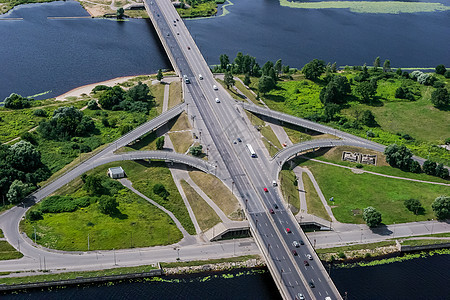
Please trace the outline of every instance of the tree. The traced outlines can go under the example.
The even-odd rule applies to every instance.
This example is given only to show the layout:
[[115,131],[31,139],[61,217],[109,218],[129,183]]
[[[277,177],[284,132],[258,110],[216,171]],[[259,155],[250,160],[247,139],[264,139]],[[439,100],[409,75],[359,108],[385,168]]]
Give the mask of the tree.
[[432,204],[432,208],[436,215],[437,219],[442,220],[450,218],[450,197],[448,196],[440,196],[436,198]]
[[220,61],[220,66],[222,70],[227,70],[229,63],[230,63],[229,58],[226,54],[222,54],[219,59]]
[[286,65],[282,67],[282,72],[285,74],[289,74],[290,70],[290,66],[288,65]]
[[150,90],[147,84],[143,84],[143,83],[139,81],[137,85],[129,89],[126,93],[129,98],[133,101],[143,101],[143,102],[147,101],[151,98],[150,94],[149,96]]
[[441,65],[436,66],[435,71],[436,74],[444,75],[446,71],[446,69],[444,65],[443,64],[439,64]]
[[313,59],[314,60],[310,62],[305,65],[302,69],[302,71],[306,78],[312,80],[316,80],[325,70],[325,63],[323,60]]
[[251,80],[249,74],[247,73],[246,72],[243,82],[246,86],[249,86],[251,84]]
[[105,189],[104,188],[102,184],[102,179],[100,176],[96,175],[88,175],[85,180],[84,188],[89,194],[94,195],[99,195],[103,193]]
[[367,225],[372,228],[378,226],[381,222],[382,220],[381,213],[377,211],[374,207],[369,206],[363,210],[363,218]]
[[345,103],[345,96],[351,92],[351,88],[347,78],[343,76],[332,76],[326,87],[322,89],[319,98],[323,104],[330,103]]
[[113,106],[121,104],[119,103],[124,100],[125,92],[122,88],[118,86],[115,86],[112,88],[104,91],[100,94],[98,102],[104,109],[111,109]]
[[5,108],[18,109],[26,108],[30,107],[30,100],[33,100],[31,99],[25,98],[20,95],[13,93],[10,96],[4,99],[4,104]]
[[168,199],[167,198],[170,194],[166,189],[164,185],[159,183],[158,183],[153,186],[153,192],[158,195],[164,199]]
[[383,72],[390,72],[391,70],[390,64],[390,60],[385,59],[387,60],[384,61],[383,68]]
[[373,84],[373,83],[367,81],[363,81],[356,86],[355,90],[355,94],[364,102],[368,103],[372,102],[373,99],[376,93],[376,89]]
[[447,168],[446,169],[442,163],[436,166],[435,172],[435,176],[437,176],[441,178],[446,179],[449,175],[449,170]]
[[194,146],[190,147],[190,150],[189,151],[191,155],[199,157],[202,153],[202,145],[197,145],[199,146]]
[[259,80],[258,85],[258,90],[263,94],[264,94],[272,90],[276,85],[272,77],[263,75]]
[[413,160],[410,161],[409,171],[415,173],[420,173],[422,170],[420,165],[417,161]]
[[375,117],[371,111],[372,110],[365,110],[362,115],[361,120],[362,124],[363,124],[369,127],[374,127],[378,125],[375,119]]
[[25,141],[20,141],[10,147],[9,155],[7,159],[10,166],[18,170],[25,172],[35,172],[38,168],[42,167],[41,156],[40,152],[29,142]]
[[31,186],[25,183],[24,183],[20,180],[14,180],[10,186],[8,191],[6,195],[7,198],[10,203],[18,203],[26,196],[31,192],[32,188]]
[[336,63],[335,61],[331,66],[331,70],[334,74],[335,73],[337,72],[337,68]]
[[163,74],[161,69],[159,69],[156,77],[158,81],[161,81],[163,78]]
[[238,52],[234,61],[235,64],[237,69],[237,73],[242,73],[243,69],[244,61],[244,57],[242,53],[243,52]]
[[335,115],[340,111],[340,107],[338,104],[332,103],[327,103],[324,108],[323,115],[327,122],[333,120]]
[[404,201],[404,204],[407,209],[412,212],[416,215],[421,214],[424,212],[424,209],[421,203],[418,199],[414,199],[412,198]]
[[282,70],[282,60],[280,59],[276,61],[274,67],[275,72],[276,70],[277,76],[279,76]]
[[225,72],[224,78],[224,82],[228,89],[235,84],[235,81],[231,72]]
[[98,206],[101,213],[111,215],[117,211],[117,208],[119,205],[115,197],[110,196],[106,195],[102,195],[99,199],[98,202]]
[[376,58],[373,65],[375,70],[380,67],[380,58],[379,56],[377,57]]
[[87,105],[87,108],[91,110],[98,110],[99,108],[97,103],[96,100],[93,99],[89,101]]
[[437,163],[433,161],[429,160],[428,160],[423,163],[423,169],[424,173],[429,174],[427,175],[432,175],[432,176],[436,175],[436,171]]
[[269,72],[270,72],[271,69],[273,69],[274,65],[272,61],[267,61],[263,66],[261,69],[262,75],[265,76],[270,76]]
[[165,138],[164,136],[161,136],[157,138],[156,141],[156,146],[157,150],[162,150],[164,146]]
[[409,170],[410,165],[412,160],[411,158],[413,154],[412,153],[405,145],[398,146],[397,144],[392,144],[385,148],[384,154],[386,155],[386,161],[393,167],[399,168],[403,170]]
[[434,90],[431,95],[431,103],[437,108],[443,108],[449,105],[450,103],[450,95],[447,90],[446,88],[438,88]]
[[117,9],[116,13],[117,19],[123,19],[124,17],[124,9],[121,7]]

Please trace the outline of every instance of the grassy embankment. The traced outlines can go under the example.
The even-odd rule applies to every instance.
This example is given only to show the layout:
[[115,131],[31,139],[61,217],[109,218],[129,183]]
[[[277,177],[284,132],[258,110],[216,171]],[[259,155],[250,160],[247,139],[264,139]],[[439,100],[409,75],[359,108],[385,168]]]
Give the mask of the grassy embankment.
[[6,13],[10,10],[16,6],[23,4],[34,3],[40,3],[58,1],[56,0],[0,0],[0,15]]
[[[48,247],[66,250],[87,250],[87,233],[90,233],[90,249],[113,249],[171,244],[181,239],[182,235],[173,222],[166,214],[128,190],[124,190],[117,196],[120,214],[112,217],[102,214],[98,211],[96,203],[86,208],[77,210],[71,213],[45,214],[43,220],[32,222],[26,220],[22,225],[23,230],[31,237],[33,236],[33,224],[37,229],[37,234],[40,238],[38,242]],[[108,168],[114,166],[122,166],[136,189],[174,213],[185,229],[191,234],[195,234],[195,230],[183,201],[177,189],[169,171],[163,162],[153,162],[149,164],[145,162],[124,161],[101,166],[87,173],[89,174],[105,174]],[[86,192],[81,188],[83,184],[79,177],[59,190],[57,194],[66,195],[83,196]],[[153,193],[153,186],[157,183],[163,184],[170,194],[166,200]]]
[[228,217],[233,220],[243,220],[243,213],[241,209],[237,199],[225,185],[218,179],[212,175],[208,174],[198,171],[190,171],[189,174],[191,178],[207,195]]
[[261,257],[258,255],[244,255],[246,256],[242,256],[227,258],[216,259],[204,260],[191,261],[181,262],[182,261],[177,262],[165,263],[161,263],[161,267],[164,268],[184,267],[195,266],[203,265],[208,264],[214,264],[228,262],[241,262],[246,261],[252,259],[257,259]]
[[[347,96],[347,104],[343,106],[340,115],[347,118],[350,122],[355,120],[359,113],[367,109],[372,111],[379,126],[373,127],[361,126],[357,129],[331,122],[326,125],[366,138],[367,131],[371,130],[376,136],[370,140],[386,145],[394,143],[407,145],[416,155],[423,157],[429,157],[434,160],[448,164],[450,163],[450,153],[444,149],[434,145],[441,145],[448,136],[450,120],[450,116],[447,111],[434,108],[430,101],[432,87],[421,85],[413,80],[402,78],[393,74],[393,78],[383,78],[378,81],[378,85],[373,106],[362,103],[354,96]],[[289,76],[282,76],[275,89],[261,96],[262,100],[272,109],[301,117],[305,117],[323,112],[323,106],[319,99],[319,94],[325,83],[322,78],[314,82],[310,80],[305,79],[303,75],[297,71]],[[415,95],[415,101],[406,100],[395,98],[395,90],[401,86],[407,86]],[[345,70],[338,74],[352,80],[360,71]],[[251,78],[250,89],[258,94],[258,78]],[[442,76],[433,74],[448,87],[450,84],[450,79],[446,79]],[[409,134],[415,140],[408,140],[401,138],[405,134]],[[354,83],[352,89],[356,88]]]
[[304,187],[308,213],[319,217],[326,220],[331,221],[331,219],[324,207],[322,202],[310,178],[306,173],[302,173],[302,178],[304,185]]
[[299,212],[301,207],[300,206],[300,200],[298,187],[297,183],[297,179],[295,173],[285,165],[284,165],[279,175],[280,187],[284,200],[290,205],[291,211],[295,214]]
[[117,275],[138,273],[142,273],[157,269],[154,265],[145,265],[144,266],[130,267],[125,267],[92,271],[67,272],[52,274],[37,275],[31,276],[15,277],[6,277],[0,278],[0,284],[10,285],[15,284],[19,284],[39,282],[54,281],[75,279],[82,278],[91,278],[105,276]]
[[193,211],[197,221],[202,231],[206,231],[222,221],[220,219],[215,212],[201,196],[185,181],[181,179],[181,185]]

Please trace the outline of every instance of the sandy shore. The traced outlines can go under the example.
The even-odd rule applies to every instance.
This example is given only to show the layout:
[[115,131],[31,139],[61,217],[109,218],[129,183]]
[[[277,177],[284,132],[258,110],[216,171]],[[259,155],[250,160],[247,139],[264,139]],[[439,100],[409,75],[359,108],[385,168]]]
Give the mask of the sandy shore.
[[68,97],[78,97],[82,95],[82,94],[86,94],[89,95],[89,94],[95,86],[99,85],[114,86],[119,83],[125,82],[129,80],[138,76],[151,76],[149,75],[135,75],[137,76],[132,76],[120,77],[105,81],[82,86],[74,89],[54,98],[59,101],[63,101]]

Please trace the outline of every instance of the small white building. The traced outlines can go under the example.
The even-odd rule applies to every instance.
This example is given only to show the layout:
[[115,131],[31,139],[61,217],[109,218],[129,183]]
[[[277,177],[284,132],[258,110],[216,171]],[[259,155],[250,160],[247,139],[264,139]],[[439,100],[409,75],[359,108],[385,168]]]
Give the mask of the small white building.
[[125,173],[122,167],[118,166],[120,167],[113,167],[108,169],[107,175],[114,179],[123,178],[125,177]]

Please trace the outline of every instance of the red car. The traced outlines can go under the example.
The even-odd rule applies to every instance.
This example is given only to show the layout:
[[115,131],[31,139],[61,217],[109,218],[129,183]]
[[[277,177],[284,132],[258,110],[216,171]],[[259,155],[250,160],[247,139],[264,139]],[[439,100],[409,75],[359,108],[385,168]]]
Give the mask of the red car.
[[263,192],[268,192],[268,189],[266,188],[262,189],[265,191]]
[[296,250],[291,250],[293,255],[296,256],[298,255]]
[[274,214],[274,210],[272,209],[270,209],[270,213],[273,214]]
[[291,233],[291,230],[288,228],[285,229],[286,233]]
[[304,264],[305,266],[309,266],[309,262],[306,260],[304,260]]

